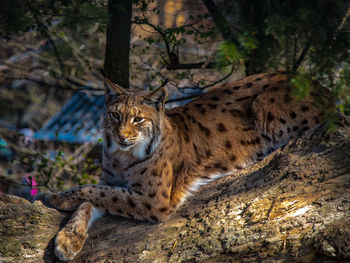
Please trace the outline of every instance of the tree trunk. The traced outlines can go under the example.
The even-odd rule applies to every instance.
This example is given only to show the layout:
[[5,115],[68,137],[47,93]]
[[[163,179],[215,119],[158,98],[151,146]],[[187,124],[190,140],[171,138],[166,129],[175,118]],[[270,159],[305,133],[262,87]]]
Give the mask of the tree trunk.
[[[341,115],[335,123],[336,130],[328,130],[323,126],[309,132],[301,138],[292,141],[282,149],[278,150],[260,162],[240,172],[213,182],[203,187],[163,224],[152,224],[109,216],[96,221],[90,231],[89,236],[82,251],[72,262],[304,262],[349,262],[350,258],[350,119]],[[0,202],[0,261],[7,262],[55,262],[52,241],[59,228],[63,226],[68,218],[62,220],[65,214],[60,213],[53,209],[47,208],[39,201],[32,204],[20,198],[11,196],[2,196]]]
[[105,55],[104,71],[107,77],[111,79],[112,81],[125,88],[129,88],[129,59],[130,37],[131,24],[132,6],[132,1],[128,0],[109,0],[108,5],[109,23],[107,27],[107,37]]

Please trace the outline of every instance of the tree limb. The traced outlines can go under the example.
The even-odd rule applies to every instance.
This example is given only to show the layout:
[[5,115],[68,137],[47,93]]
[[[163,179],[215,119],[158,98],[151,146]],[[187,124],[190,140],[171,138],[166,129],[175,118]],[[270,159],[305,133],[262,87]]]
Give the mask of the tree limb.
[[231,27],[219,8],[217,8],[217,7],[213,0],[203,0],[204,3],[209,12],[213,19],[218,29],[225,40],[232,41],[237,47],[240,45],[239,42],[232,31]]
[[[306,133],[303,137],[293,140],[282,149],[278,150],[260,162],[241,171],[232,174],[201,187],[199,191],[191,196],[182,207],[161,224],[153,224],[111,216],[107,216],[96,221],[89,231],[89,236],[83,249],[72,262],[154,262],[155,257],[158,262],[332,262],[347,262],[350,256],[349,203],[350,191],[349,185],[350,175],[350,119],[343,116],[335,123],[335,129],[330,131],[323,125]],[[54,253],[54,237],[67,220],[63,220],[68,214],[46,207],[39,201],[32,203],[16,196],[0,195],[0,233],[2,242],[0,244],[2,260],[9,262],[57,262]],[[28,240],[28,232],[32,236]]]
[[193,69],[208,68],[206,69],[212,68],[210,69],[215,68],[216,64],[217,63],[211,62],[198,62],[194,63],[180,63],[173,65],[175,64],[169,64],[167,65],[167,69],[171,70],[186,69]]
[[294,64],[292,69],[293,71],[297,71],[297,70],[303,61],[308,51],[311,46],[311,39],[308,39],[307,42],[300,55]]

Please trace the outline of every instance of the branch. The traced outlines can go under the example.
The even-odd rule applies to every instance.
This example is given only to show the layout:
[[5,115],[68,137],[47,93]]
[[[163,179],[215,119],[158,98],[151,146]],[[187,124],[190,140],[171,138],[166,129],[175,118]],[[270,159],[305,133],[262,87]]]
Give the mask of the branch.
[[152,24],[145,18],[141,20],[138,19],[131,22],[132,23],[140,25],[146,25],[152,28],[158,33],[160,34],[164,43],[166,47],[167,53],[170,59],[171,57],[171,53],[172,53],[170,48],[170,44],[167,38],[165,33],[158,27]]
[[[180,101],[184,101],[185,100],[197,98],[199,96],[205,93],[205,89],[211,88],[211,87],[216,85],[221,82],[227,79],[233,73],[234,69],[232,66],[230,73],[229,73],[222,78],[212,83],[205,86],[198,88],[202,90],[201,91],[195,94],[191,94],[191,95],[174,99],[168,100],[165,102],[168,103]],[[186,87],[183,87],[179,89],[182,89]]]
[[79,146],[71,155],[66,157],[66,162],[59,170],[55,172],[55,176],[50,178],[49,176],[47,183],[46,181],[46,186],[48,186],[51,180],[57,178],[62,175],[65,171],[71,171],[71,170],[70,166],[75,165],[76,165],[84,160],[89,152],[94,148],[97,143],[97,142],[92,143],[90,142],[85,142],[85,143]]
[[240,45],[238,40],[237,39],[234,35],[231,28],[230,29],[230,25],[223,14],[222,13],[217,7],[213,0],[203,0],[203,1],[214,21],[218,29],[225,40],[228,40],[232,42],[236,45],[238,46]]
[[[298,59],[294,64],[293,67],[293,71],[296,71],[300,65],[303,61],[308,51],[311,46],[311,39],[309,38],[305,46]],[[350,16],[350,4],[341,22],[337,28],[334,34],[333,41],[335,41],[339,32],[342,30],[346,22]]]
[[61,36],[56,35],[58,37],[64,41],[67,46],[69,46],[72,52],[72,53],[76,59],[79,63],[81,68],[82,68],[85,73],[89,74],[89,70],[90,71],[87,64],[82,57],[81,53],[78,48],[74,45],[72,40],[67,38],[65,35]]
[[333,40],[335,40],[337,36],[337,35],[343,28],[346,22],[350,16],[350,3],[346,13],[345,14],[341,22],[337,28],[335,33],[334,36]]
[[171,64],[168,64],[167,67],[168,70],[187,69],[192,69],[209,68],[215,68],[216,64],[217,63],[212,62],[206,63],[208,62],[198,62],[196,63],[179,63],[175,65]]
[[305,46],[296,62],[294,64],[292,70],[295,71],[297,70],[300,65],[303,61],[308,51],[311,46],[311,39],[308,39],[308,40]]
[[[176,47],[172,48],[171,49],[171,45],[169,41],[166,33],[160,27],[156,26],[149,22],[147,18],[143,14],[144,18],[145,19],[137,19],[132,21],[132,23],[139,25],[146,25],[152,28],[158,33],[159,33],[165,45],[167,53],[169,59],[168,61],[163,58],[163,59],[167,65],[167,70],[188,69],[211,68],[215,68],[215,63],[202,62],[192,63],[179,63],[178,53],[174,51]],[[189,27],[193,28],[193,24],[194,25],[201,21],[199,20],[192,22],[181,27]]]
[[202,87],[202,89],[206,89],[216,85],[221,82],[225,80],[229,77],[231,76],[234,71],[234,66],[232,66],[231,69],[231,71],[226,75],[222,78],[212,83]]
[[65,70],[62,58],[61,57],[55,44],[48,31],[46,25],[41,22],[38,17],[36,12],[35,11],[36,9],[32,6],[30,1],[27,1],[27,6],[28,4],[29,9],[33,16],[39,28],[41,28],[45,37],[46,37],[53,50],[55,56],[57,60],[62,73],[63,76],[65,74]]
[[[55,83],[51,83],[41,80],[43,79],[38,79],[30,77],[22,76],[24,77],[16,76],[10,77],[0,74],[1,77],[8,80],[23,80],[30,81],[34,83],[52,88],[60,89],[64,90],[79,91],[85,90],[94,91],[103,91],[103,89],[90,87],[91,86],[84,88],[85,87],[77,88],[73,88],[70,86],[66,85],[62,85]],[[77,83],[75,84],[80,84],[77,86],[81,86],[81,84]],[[85,86],[88,84],[86,83],[83,85]],[[73,80],[70,81],[74,82]]]

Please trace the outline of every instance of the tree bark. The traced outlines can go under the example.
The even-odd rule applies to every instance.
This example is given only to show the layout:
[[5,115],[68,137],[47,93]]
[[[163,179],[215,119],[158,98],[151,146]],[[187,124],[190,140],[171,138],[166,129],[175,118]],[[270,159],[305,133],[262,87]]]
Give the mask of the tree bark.
[[132,1],[128,0],[108,0],[108,6],[109,22],[107,28],[107,37],[105,55],[104,71],[106,76],[114,82],[125,88],[129,88],[129,59],[130,37],[131,24],[132,6]]
[[[305,136],[292,141],[282,149],[278,150],[260,162],[242,171],[205,185],[163,224],[152,224],[109,216],[96,221],[90,231],[89,236],[82,251],[72,262],[234,262],[335,262],[350,260],[350,118],[341,115],[335,122],[335,130],[328,130],[324,125],[308,132]],[[20,198],[11,196],[2,196],[0,200],[0,261],[7,262],[54,262],[52,239],[59,228],[63,226],[71,214],[64,214],[43,206],[39,200],[32,204]]]

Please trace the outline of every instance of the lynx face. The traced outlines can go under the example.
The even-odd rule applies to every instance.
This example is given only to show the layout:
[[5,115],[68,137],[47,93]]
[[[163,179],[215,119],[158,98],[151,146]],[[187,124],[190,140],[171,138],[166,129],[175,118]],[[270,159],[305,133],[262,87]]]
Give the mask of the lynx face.
[[143,142],[149,138],[152,131],[152,123],[150,120],[150,116],[146,116],[140,107],[129,108],[124,104],[120,104],[113,107],[109,107],[108,116],[108,125],[111,131],[114,142],[118,145],[121,150],[128,150],[132,147]]
[[106,81],[106,90],[107,116],[106,121],[107,129],[110,133],[111,140],[114,147],[112,147],[113,151],[119,150],[123,151],[127,151],[131,150],[137,157],[141,158],[148,152],[154,148],[160,136],[161,124],[162,118],[164,115],[164,109],[165,91],[163,87],[152,92],[143,92],[135,90],[125,90],[113,83]]

